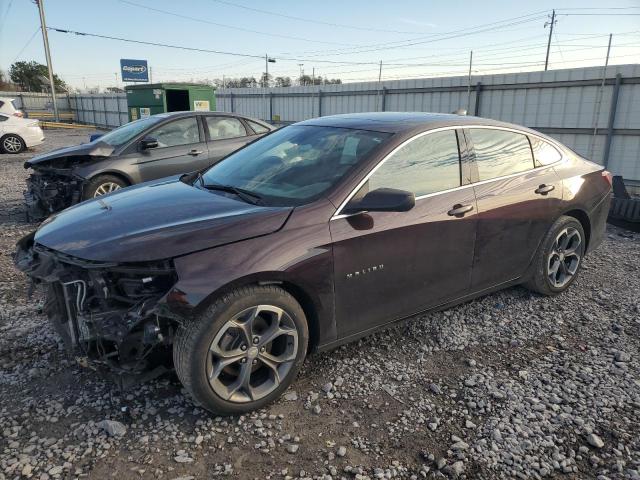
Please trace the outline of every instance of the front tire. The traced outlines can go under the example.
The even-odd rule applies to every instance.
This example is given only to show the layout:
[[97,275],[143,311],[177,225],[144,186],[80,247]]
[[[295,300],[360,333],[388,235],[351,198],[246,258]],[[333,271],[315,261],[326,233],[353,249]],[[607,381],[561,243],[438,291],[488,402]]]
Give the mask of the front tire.
[[281,288],[269,285],[244,287],[222,296],[197,317],[182,325],[177,331],[173,349],[174,364],[178,377],[191,396],[205,408],[216,414],[239,414],[261,408],[279,397],[295,378],[306,356],[309,335],[306,317],[298,302],[287,292]]
[[586,244],[586,236],[581,223],[575,218],[568,216],[561,216],[551,227],[540,245],[533,262],[529,280],[523,285],[533,291],[546,295],[556,295],[566,290],[575,281],[582,266]]
[[129,186],[128,183],[121,178],[113,175],[98,175],[90,180],[83,191],[83,200],[86,200],[104,195]]
[[10,154],[17,154],[23,152],[26,148],[26,144],[23,139],[19,136],[14,134],[7,134],[0,139],[0,151]]

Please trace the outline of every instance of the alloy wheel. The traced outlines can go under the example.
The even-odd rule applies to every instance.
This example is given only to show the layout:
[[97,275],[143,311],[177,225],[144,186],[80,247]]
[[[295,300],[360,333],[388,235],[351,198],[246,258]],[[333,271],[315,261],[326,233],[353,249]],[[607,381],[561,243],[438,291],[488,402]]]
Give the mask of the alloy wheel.
[[116,183],[112,182],[106,182],[99,185],[94,194],[94,198],[103,195],[107,194],[120,189],[122,187]]
[[207,356],[206,370],[209,383],[214,392],[223,399],[235,403],[245,403],[255,401],[268,395],[275,390],[286,377],[291,369],[298,353],[298,332],[292,317],[284,309],[271,305],[259,305],[244,310],[225,323],[211,342]]
[[3,141],[3,146],[4,150],[10,153],[17,153],[21,151],[22,147],[22,143],[20,139],[14,136],[7,136]]
[[556,288],[562,288],[571,280],[577,271],[581,261],[582,245],[582,239],[578,229],[569,227],[562,230],[556,237],[548,257],[547,274],[551,285]]

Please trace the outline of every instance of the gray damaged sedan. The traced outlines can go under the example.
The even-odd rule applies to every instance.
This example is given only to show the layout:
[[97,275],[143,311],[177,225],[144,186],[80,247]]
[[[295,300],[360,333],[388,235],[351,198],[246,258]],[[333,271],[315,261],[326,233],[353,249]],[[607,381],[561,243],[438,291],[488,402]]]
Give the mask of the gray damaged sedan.
[[25,162],[24,167],[34,171],[27,180],[25,196],[29,218],[37,220],[87,199],[97,197],[131,185],[181,173],[186,173],[204,169],[218,162],[227,155],[276,128],[258,120],[227,113],[203,112],[172,112],[148,117],[126,124],[104,135],[94,135],[89,143],[55,150],[35,157]]

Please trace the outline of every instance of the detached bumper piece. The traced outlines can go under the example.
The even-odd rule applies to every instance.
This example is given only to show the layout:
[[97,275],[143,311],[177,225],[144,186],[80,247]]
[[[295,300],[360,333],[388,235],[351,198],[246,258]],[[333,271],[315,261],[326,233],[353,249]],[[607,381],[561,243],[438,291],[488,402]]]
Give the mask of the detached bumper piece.
[[45,312],[69,351],[79,358],[80,363],[105,373],[122,387],[162,374],[170,365],[170,354],[175,330],[180,320],[166,308],[165,297],[177,280],[171,262],[158,262],[151,264],[124,264],[86,261],[63,254],[33,243],[33,234],[20,240],[14,261],[17,267],[29,275],[34,283],[44,286],[46,290]]
[[73,176],[54,173],[34,173],[26,180],[27,188],[24,193],[25,203],[26,201],[28,219],[33,220],[41,220],[53,213],[62,210],[79,202],[81,199],[84,180]]

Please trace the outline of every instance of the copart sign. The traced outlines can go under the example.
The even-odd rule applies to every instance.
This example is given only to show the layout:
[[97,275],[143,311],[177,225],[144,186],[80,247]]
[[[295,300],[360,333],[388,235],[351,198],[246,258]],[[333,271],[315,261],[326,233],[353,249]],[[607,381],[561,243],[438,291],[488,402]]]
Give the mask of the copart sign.
[[147,82],[149,81],[147,60],[122,59],[120,60],[121,72],[121,77],[123,82]]

